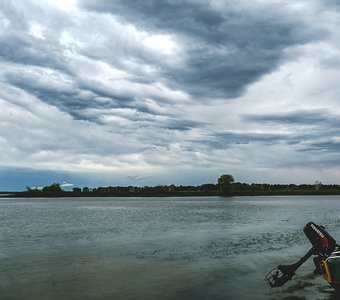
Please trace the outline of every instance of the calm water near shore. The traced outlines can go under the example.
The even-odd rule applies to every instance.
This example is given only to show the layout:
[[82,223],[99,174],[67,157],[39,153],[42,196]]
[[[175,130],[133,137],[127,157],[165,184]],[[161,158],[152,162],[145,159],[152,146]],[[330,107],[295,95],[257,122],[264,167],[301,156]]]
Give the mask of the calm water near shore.
[[76,198],[42,199],[12,199],[0,198],[0,299],[153,299],[210,299],[338,299],[325,282],[313,275],[313,263],[310,259],[297,273],[296,277],[283,288],[270,290],[264,281],[266,273],[281,263],[293,263],[309,250],[310,245],[302,230],[305,224],[310,221],[326,225],[327,230],[340,242],[340,196],[293,197],[242,197],[224,198],[220,197],[182,198]]

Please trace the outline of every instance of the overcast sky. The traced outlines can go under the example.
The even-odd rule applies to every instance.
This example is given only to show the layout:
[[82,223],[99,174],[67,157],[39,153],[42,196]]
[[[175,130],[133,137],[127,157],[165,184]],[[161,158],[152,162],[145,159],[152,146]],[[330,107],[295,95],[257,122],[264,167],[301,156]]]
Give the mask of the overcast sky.
[[340,183],[340,6],[337,1],[325,0],[129,0],[43,0],[2,0],[0,7],[0,190],[21,190],[28,186],[41,186],[56,182],[79,186],[183,184],[198,184],[215,182],[219,175],[230,172],[240,182],[296,183],[312,183],[317,180],[327,183]]

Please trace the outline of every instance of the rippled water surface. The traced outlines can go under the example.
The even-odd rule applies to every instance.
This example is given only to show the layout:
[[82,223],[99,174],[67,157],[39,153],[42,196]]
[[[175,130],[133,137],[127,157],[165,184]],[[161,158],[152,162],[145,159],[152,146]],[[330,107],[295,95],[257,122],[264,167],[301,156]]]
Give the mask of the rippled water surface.
[[326,225],[327,230],[340,241],[340,197],[320,197],[246,197],[224,198],[215,197],[197,198],[75,198],[49,199],[0,199],[0,299],[7,299],[207,299],[339,299],[323,280],[313,275],[313,261],[309,261],[297,271],[297,276],[283,288],[270,290],[263,279],[269,270],[281,263],[293,263],[308,251],[310,245],[302,230],[305,224],[310,221]]

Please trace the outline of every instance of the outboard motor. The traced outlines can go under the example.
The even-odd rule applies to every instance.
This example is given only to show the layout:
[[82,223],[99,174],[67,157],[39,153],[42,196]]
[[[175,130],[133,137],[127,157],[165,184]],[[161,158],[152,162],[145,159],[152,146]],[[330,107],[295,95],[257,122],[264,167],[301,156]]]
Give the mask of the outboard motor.
[[336,246],[336,242],[334,238],[325,230],[323,226],[321,226],[317,225],[312,222],[311,222],[307,224],[306,225],[303,230],[305,234],[310,241],[316,254],[321,257],[326,258],[334,251]]
[[[312,244],[312,248],[296,263],[289,265],[280,265],[269,272],[265,279],[268,284],[272,287],[280,287],[293,278],[296,271],[307,259],[313,255],[317,256],[314,260],[316,266],[316,270],[327,282],[335,288],[337,283],[332,279],[335,273],[338,273],[339,283],[340,285],[340,251],[339,254],[339,260],[337,260],[338,268],[335,268],[335,262],[331,267],[330,262],[335,260],[333,257],[331,261],[331,254],[334,255],[337,245],[335,240],[323,227],[312,222],[309,222],[303,229],[305,234]],[[330,269],[334,270],[338,269],[339,271],[331,273]]]

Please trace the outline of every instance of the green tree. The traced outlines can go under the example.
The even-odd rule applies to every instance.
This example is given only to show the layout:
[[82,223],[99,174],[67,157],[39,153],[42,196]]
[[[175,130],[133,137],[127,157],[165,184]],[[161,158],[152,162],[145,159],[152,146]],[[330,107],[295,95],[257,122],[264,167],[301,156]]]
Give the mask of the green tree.
[[91,191],[90,190],[88,187],[83,187],[82,191],[83,193],[87,193]]
[[231,190],[231,186],[234,181],[235,181],[233,176],[229,174],[223,174],[225,175],[221,175],[218,179],[218,183],[220,190],[221,193],[226,194],[230,194]]
[[45,186],[42,190],[44,192],[61,192],[62,190],[59,183],[54,183],[49,186]]

